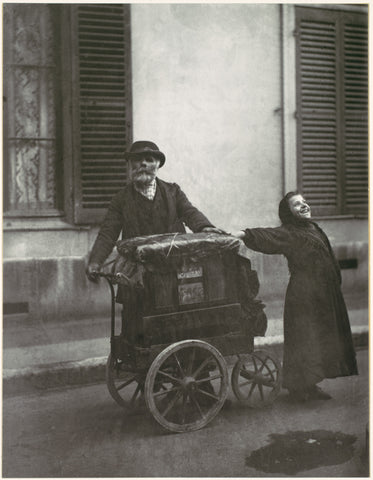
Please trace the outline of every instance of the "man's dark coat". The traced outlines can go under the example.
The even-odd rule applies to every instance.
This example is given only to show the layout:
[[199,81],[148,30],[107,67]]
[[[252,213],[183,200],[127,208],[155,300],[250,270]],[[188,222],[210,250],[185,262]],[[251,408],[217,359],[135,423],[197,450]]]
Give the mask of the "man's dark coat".
[[[138,194],[134,189],[133,184],[130,183],[113,197],[91,252],[89,263],[97,263],[101,265],[111,252],[122,230],[122,239],[144,235],[146,233],[141,231],[137,214],[138,209],[136,203],[136,197]],[[213,226],[207,218],[195,207],[190,202],[186,196],[177,184],[163,181],[157,178],[157,190],[161,193],[163,203],[166,209],[166,225],[163,232],[155,232],[158,233],[185,233],[184,223],[194,232],[200,232],[204,227]]]

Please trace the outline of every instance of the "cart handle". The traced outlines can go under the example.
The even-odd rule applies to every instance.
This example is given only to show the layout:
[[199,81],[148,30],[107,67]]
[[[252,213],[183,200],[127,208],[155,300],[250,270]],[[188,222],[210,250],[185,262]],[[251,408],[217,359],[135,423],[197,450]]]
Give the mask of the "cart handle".
[[115,334],[115,297],[114,284],[118,284],[118,274],[113,274],[109,273],[99,272],[97,276],[105,278],[109,285],[111,294],[111,342],[113,341]]
[[115,274],[102,272],[98,272],[98,276],[104,278],[113,285],[118,283],[118,280],[120,280],[120,274]]

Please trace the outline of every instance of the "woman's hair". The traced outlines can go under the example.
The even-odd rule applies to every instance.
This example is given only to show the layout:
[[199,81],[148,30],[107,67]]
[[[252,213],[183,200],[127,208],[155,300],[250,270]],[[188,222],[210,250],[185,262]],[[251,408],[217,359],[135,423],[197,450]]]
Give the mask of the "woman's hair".
[[282,224],[294,224],[298,223],[297,219],[296,218],[292,213],[290,209],[289,203],[289,199],[296,195],[299,195],[299,192],[295,191],[291,191],[286,194],[282,199],[279,204],[279,212],[278,210],[280,221],[281,219]]

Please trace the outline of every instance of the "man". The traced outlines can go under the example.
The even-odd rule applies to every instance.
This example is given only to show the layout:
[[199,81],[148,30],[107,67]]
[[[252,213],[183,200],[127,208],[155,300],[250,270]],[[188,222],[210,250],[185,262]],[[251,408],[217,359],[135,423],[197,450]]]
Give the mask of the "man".
[[194,232],[204,232],[225,233],[221,230],[214,227],[211,223],[197,208],[193,206],[177,184],[165,182],[157,178],[157,171],[165,164],[165,156],[159,149],[155,143],[148,141],[137,141],[132,144],[130,151],[125,154],[125,158],[129,161],[132,181],[115,195],[112,200],[91,252],[86,272],[88,277],[92,281],[97,281],[99,272],[103,263],[111,252],[121,232],[123,239],[139,236],[178,232],[185,233],[184,223]]

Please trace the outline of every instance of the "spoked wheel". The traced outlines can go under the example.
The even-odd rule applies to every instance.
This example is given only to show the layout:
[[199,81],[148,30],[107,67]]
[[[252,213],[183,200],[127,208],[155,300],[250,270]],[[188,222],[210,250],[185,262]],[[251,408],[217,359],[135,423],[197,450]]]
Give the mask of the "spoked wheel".
[[238,359],[233,369],[231,379],[233,392],[239,401],[251,407],[255,407],[266,406],[272,403],[279,394],[281,387],[281,366],[278,360],[264,351],[258,351],[245,355]]
[[176,432],[183,432],[197,430],[208,424],[217,414],[223,405],[227,395],[228,385],[228,376],[226,363],[224,358],[216,348],[207,343],[200,340],[185,340],[171,345],[161,352],[153,361],[146,377],[145,388],[145,399],[149,410],[157,421],[168,430]]
[[138,406],[143,397],[145,376],[144,374],[128,371],[123,363],[116,362],[112,355],[109,355],[106,367],[106,379],[108,390],[115,401],[122,407],[126,409],[131,410]]

